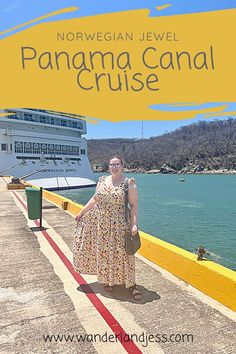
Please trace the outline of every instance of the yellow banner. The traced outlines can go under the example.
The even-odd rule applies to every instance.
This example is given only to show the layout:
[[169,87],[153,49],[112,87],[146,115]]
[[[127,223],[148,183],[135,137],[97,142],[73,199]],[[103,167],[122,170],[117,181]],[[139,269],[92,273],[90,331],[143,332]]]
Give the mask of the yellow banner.
[[233,25],[236,18],[236,9],[204,13],[200,13],[167,17],[148,17],[150,11],[142,10],[129,11],[40,24],[1,40],[0,75],[2,82],[0,108],[19,107],[40,108],[73,113],[113,121],[136,120],[164,120],[193,118],[197,114],[219,112],[225,109],[223,105],[213,108],[195,110],[161,111],[150,107],[157,104],[175,104],[179,102],[187,104],[213,102],[234,102],[236,75],[235,67],[236,57],[233,47],[234,39]]

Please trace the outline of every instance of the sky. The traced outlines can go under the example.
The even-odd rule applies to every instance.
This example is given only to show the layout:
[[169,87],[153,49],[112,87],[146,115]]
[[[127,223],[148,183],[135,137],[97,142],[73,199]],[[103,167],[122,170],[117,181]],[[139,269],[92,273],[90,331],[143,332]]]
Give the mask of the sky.
[[[4,31],[54,11],[73,6],[79,7],[79,10],[71,12],[61,15],[53,16],[48,19],[41,20],[38,22],[49,21],[58,21],[62,19],[96,15],[118,11],[125,11],[135,9],[150,9],[150,16],[170,16],[188,13],[214,11],[224,9],[236,8],[236,0],[174,0],[170,1],[158,0],[115,0],[111,1],[107,0],[10,0],[0,0],[0,32]],[[107,138],[116,137],[137,138],[155,136],[172,131],[182,126],[194,123],[204,119],[208,121],[218,119],[227,119],[229,116],[205,118],[200,115],[193,119],[173,121],[143,121],[143,131],[141,121],[129,121],[118,123],[113,123],[101,121],[97,124],[86,123],[88,132],[86,138]],[[36,24],[30,24],[6,33],[0,33],[0,40],[20,30],[23,30]],[[228,105],[227,111],[236,111],[236,104],[232,103]],[[167,4],[171,5],[159,11],[155,7]],[[153,106],[152,109],[160,109],[171,110],[170,108]],[[206,106],[212,104],[206,102]]]
[[[204,121],[208,121],[221,120],[228,119],[229,117],[236,118],[235,115],[229,114],[229,116],[214,116],[210,118],[204,118],[200,115],[193,119],[189,119],[170,121],[153,121],[143,120],[143,130],[142,127],[142,121],[129,121],[117,123],[113,123],[104,121],[101,121],[97,124],[87,123],[87,133],[86,138],[89,139],[116,138],[120,137],[125,138],[142,138],[142,129],[143,131],[143,138],[147,138],[164,134],[164,133],[173,131],[178,128],[204,120]],[[231,103],[225,111],[232,111],[236,112],[236,103]]]
[[[64,8],[74,6],[79,7],[79,10],[75,12],[55,16],[54,20],[77,17],[94,15],[118,11],[125,11],[135,9],[150,9],[150,16],[164,16],[198,12],[205,12],[223,9],[236,8],[236,0],[172,0],[168,1],[162,0],[90,0],[10,0],[0,0],[0,31],[2,31],[49,13]],[[171,5],[159,11],[155,7],[166,5]]]

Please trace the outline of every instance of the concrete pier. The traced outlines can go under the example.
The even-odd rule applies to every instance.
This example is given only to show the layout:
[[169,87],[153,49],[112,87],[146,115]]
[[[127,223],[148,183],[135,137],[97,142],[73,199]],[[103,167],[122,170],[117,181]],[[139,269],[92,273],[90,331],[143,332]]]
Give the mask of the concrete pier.
[[7,191],[4,180],[0,178],[1,203],[0,208],[0,238],[1,252],[0,275],[0,296],[1,316],[0,353],[8,354],[53,353],[71,354],[84,353],[126,353],[205,354],[232,354],[236,352],[236,314],[232,311],[161,268],[140,256],[136,256],[136,268],[137,284],[143,295],[142,301],[136,302],[125,288],[120,286],[115,288],[113,294],[107,294],[96,281],[96,277],[75,273],[72,266],[72,248],[75,225],[74,218],[67,212],[43,200],[43,230],[39,229],[37,222],[27,220],[26,202],[24,191]]

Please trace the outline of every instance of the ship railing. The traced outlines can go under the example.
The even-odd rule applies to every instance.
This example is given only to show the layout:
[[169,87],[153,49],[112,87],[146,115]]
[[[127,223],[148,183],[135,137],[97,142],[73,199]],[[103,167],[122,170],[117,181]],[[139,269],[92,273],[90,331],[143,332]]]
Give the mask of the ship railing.
[[2,173],[7,171],[22,164],[25,164],[25,161],[24,160],[19,163],[11,166],[5,169],[0,171],[0,174],[2,174]]
[[[40,172],[45,169],[45,167],[44,167],[40,169],[38,169],[28,174],[21,177],[20,178],[20,179],[24,179],[29,177],[35,174]],[[53,165],[55,165],[55,162],[52,163],[46,166],[46,168],[47,168]]]

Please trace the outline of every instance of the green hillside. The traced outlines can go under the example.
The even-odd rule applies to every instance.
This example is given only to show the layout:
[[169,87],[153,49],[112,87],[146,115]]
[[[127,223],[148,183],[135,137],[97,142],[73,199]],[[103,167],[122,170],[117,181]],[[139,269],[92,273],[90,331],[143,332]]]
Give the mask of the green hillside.
[[224,172],[236,170],[236,119],[231,118],[221,121],[203,121],[182,127],[172,132],[167,133],[163,135],[146,139],[124,139],[120,138],[112,139],[93,139],[88,141],[88,152],[90,161],[94,168],[98,168],[101,171],[105,171],[108,167],[107,163],[112,155],[119,154],[124,158],[126,169],[133,171],[140,171],[160,170],[161,173],[200,173],[209,171]]

